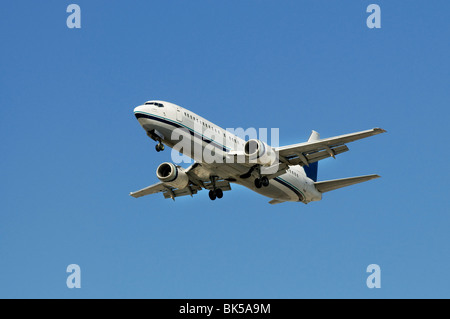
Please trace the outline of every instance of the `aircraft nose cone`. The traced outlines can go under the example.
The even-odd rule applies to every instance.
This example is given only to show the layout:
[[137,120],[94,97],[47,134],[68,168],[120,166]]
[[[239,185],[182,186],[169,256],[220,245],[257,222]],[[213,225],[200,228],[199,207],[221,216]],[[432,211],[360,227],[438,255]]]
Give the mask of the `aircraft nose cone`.
[[147,106],[145,105],[140,105],[134,108],[134,114],[136,118],[138,120],[143,117],[146,117],[146,115],[144,115],[149,113],[149,110]]
[[140,105],[134,108],[134,113],[139,112],[145,111],[144,110],[144,106],[142,105]]

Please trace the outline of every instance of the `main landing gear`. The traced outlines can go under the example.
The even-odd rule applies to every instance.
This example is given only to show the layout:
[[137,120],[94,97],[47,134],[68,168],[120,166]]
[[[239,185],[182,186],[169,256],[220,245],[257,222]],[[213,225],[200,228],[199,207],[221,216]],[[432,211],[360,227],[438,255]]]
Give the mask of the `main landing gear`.
[[223,191],[219,188],[212,190],[209,191],[209,197],[211,200],[215,200],[216,198],[221,199],[223,196]]
[[256,168],[257,172],[257,176],[258,176],[254,181],[254,183],[255,187],[259,189],[260,188],[264,186],[265,187],[269,186],[269,180],[267,176],[262,176],[261,171],[261,167],[259,166],[257,167]]
[[160,140],[159,142],[155,147],[155,148],[157,152],[163,151],[165,147],[164,148],[164,144],[160,143],[162,142]]
[[215,182],[217,178],[216,176],[212,176],[211,178],[211,182],[213,187],[214,188],[209,191],[209,197],[211,200],[215,200],[216,198],[220,199],[223,197],[223,193],[222,189],[218,188],[216,188],[215,183]]
[[260,178],[256,178],[254,182],[256,188],[258,188],[258,189],[264,186],[265,187],[269,186],[269,179],[265,176],[264,176]]

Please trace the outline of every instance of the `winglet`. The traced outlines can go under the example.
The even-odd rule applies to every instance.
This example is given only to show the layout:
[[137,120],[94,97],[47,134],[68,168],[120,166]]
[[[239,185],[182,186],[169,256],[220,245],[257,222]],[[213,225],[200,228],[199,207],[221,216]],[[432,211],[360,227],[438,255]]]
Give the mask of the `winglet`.
[[374,128],[373,130],[378,133],[383,133],[387,132],[387,131],[381,128]]
[[308,140],[308,142],[320,140],[320,135],[317,131],[313,130],[312,131],[312,132]]

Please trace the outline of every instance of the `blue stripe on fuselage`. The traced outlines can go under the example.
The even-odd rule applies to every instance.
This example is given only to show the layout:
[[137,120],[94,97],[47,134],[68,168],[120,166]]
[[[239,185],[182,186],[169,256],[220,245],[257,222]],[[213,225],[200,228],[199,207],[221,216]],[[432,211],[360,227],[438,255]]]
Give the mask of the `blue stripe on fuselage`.
[[192,136],[196,136],[200,139],[201,139],[207,143],[210,143],[216,146],[225,152],[229,151],[227,147],[211,139],[207,138],[203,135],[199,133],[198,133],[189,127],[185,125],[175,122],[169,120],[164,118],[152,115],[145,113],[136,112],[135,115],[137,119],[142,118],[146,118],[157,121],[167,124],[171,125],[177,128],[184,128],[188,129],[188,130]]
[[272,179],[287,187],[291,190],[298,196],[300,201],[303,201],[304,199],[304,197],[302,193],[300,192],[294,187],[289,183],[282,179],[278,177],[274,177],[276,178]]

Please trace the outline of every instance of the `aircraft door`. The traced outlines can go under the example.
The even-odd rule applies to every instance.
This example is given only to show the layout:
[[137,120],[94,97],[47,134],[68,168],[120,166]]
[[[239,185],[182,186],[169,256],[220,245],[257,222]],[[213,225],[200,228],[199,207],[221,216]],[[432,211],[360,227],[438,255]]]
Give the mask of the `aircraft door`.
[[177,121],[182,122],[183,116],[182,117],[182,112],[180,107],[176,107],[176,117]]

